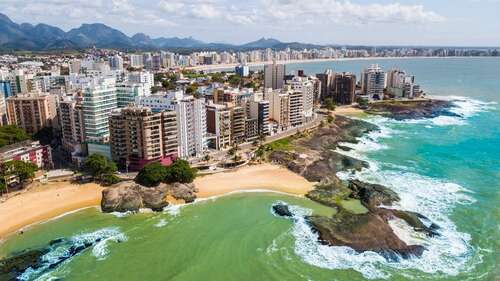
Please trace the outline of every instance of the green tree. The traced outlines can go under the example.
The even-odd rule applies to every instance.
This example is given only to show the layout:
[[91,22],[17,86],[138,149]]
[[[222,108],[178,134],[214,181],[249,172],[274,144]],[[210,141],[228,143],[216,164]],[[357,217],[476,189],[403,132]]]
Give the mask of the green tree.
[[115,184],[119,182],[121,180],[114,174],[104,174],[100,176],[100,182],[105,186],[110,186]]
[[85,169],[93,176],[97,178],[98,178],[104,175],[108,175],[113,174],[117,171],[117,167],[115,163],[111,161],[108,160],[105,156],[98,154],[91,154],[85,161]]
[[9,125],[7,126],[1,126],[0,129],[0,147],[16,143],[21,141],[28,140],[29,138],[28,134],[23,130],[14,125]]
[[335,103],[332,98],[326,98],[325,101],[325,108],[330,111],[334,111],[336,106]]
[[170,183],[180,182],[181,183],[192,183],[195,178],[197,173],[197,169],[191,168],[188,162],[184,160],[178,159],[171,165],[167,169],[167,173],[165,178],[165,182]]
[[228,80],[231,86],[236,87],[240,85],[241,81],[241,77],[238,75],[231,75]]
[[196,93],[198,89],[198,86],[195,84],[191,84],[193,85],[189,85],[186,89],[186,94],[188,94],[192,95]]
[[144,186],[152,187],[157,186],[160,182],[165,181],[167,174],[167,167],[164,166],[157,162],[153,162],[155,163],[150,163],[144,166],[139,172],[135,179],[136,182]]
[[23,184],[29,180],[32,180],[35,176],[35,172],[38,171],[38,166],[31,162],[27,162],[18,160],[15,160],[4,163],[0,169],[0,175],[4,188],[6,188],[6,184],[4,180],[8,176],[16,176],[22,184]]

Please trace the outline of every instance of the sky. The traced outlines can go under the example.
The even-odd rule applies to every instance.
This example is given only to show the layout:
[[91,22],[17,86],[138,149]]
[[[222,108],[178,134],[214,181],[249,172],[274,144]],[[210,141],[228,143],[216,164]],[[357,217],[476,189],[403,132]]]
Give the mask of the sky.
[[66,31],[79,26],[83,23],[103,23],[119,30],[130,36],[139,32],[155,37],[192,37],[207,42],[244,43],[264,37],[277,39],[288,42],[295,41],[307,43],[328,44],[459,46],[500,46],[500,0],[347,0],[150,0],[0,0],[0,12],[5,14],[18,23],[45,23],[59,27]]

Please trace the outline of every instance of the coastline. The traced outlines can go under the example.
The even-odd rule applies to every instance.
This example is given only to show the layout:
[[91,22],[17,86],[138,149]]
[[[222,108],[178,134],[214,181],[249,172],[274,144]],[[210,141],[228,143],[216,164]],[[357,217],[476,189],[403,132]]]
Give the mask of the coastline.
[[72,184],[68,182],[53,182],[33,189],[12,197],[0,204],[0,241],[12,234],[34,224],[40,223],[79,209],[96,206],[100,204],[101,194],[103,188],[97,184],[92,183],[81,185]]
[[[66,182],[54,182],[34,188],[11,198],[0,204],[0,241],[30,226],[45,222],[69,213],[90,207],[95,207],[100,205],[103,187],[94,183],[79,185]],[[232,171],[199,177],[194,182],[198,190],[197,198],[202,200],[239,192],[267,191],[276,192],[298,196],[302,196],[313,189],[313,183],[283,167],[266,163],[262,164],[243,167]],[[167,197],[170,203],[175,205],[182,203]]]
[[[403,60],[408,59],[450,59],[473,58],[484,58],[486,57],[474,56],[457,56],[435,57],[411,56],[407,57],[367,57],[345,58],[338,58],[316,59],[290,60],[286,60],[276,61],[277,64],[298,64],[311,63],[324,62],[347,61],[352,61],[375,60],[390,60],[399,59]],[[230,64],[199,65],[197,66],[184,67],[183,69],[189,70],[200,71],[213,71],[231,69],[241,64],[238,63],[232,63]],[[273,61],[264,61],[262,62],[258,62],[246,63],[250,67],[261,67],[265,65],[273,64]]]

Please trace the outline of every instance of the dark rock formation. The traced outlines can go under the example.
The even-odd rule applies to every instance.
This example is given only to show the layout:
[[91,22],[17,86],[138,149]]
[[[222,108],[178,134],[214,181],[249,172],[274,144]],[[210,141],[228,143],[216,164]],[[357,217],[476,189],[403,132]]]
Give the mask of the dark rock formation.
[[[50,241],[47,247],[41,249],[27,250],[20,253],[14,254],[6,259],[0,260],[0,280],[11,281],[18,280],[18,277],[30,268],[38,271],[36,274],[35,279],[48,271],[53,269],[101,241],[102,241],[102,237],[94,238],[96,239],[80,242],[75,242],[67,239],[61,238]],[[50,260],[42,257],[52,252]]]
[[450,111],[450,108],[453,106],[451,101],[436,100],[432,99],[428,99],[426,100],[398,101],[389,101],[370,103],[366,112],[372,114],[378,115],[398,120],[413,119],[431,118],[444,115],[447,116],[460,116]]
[[[392,209],[378,208],[377,212],[388,219],[396,217],[405,221],[409,225],[416,231],[425,233],[427,236],[431,237],[440,236],[440,233],[437,231],[441,228],[438,225],[432,222],[426,217],[420,214],[415,212],[399,210]],[[428,227],[424,222],[424,220],[430,223]]]
[[288,205],[287,205],[283,203],[277,203],[272,205],[273,210],[278,216],[287,217],[292,217],[293,214],[290,211]]
[[193,202],[196,198],[196,190],[193,184],[182,184],[178,183],[170,184],[161,184],[157,187],[145,187],[133,182],[124,182],[108,188],[104,190],[101,203],[101,208],[103,212],[124,212],[128,211],[137,212],[139,209],[144,208],[152,209],[154,211],[161,211],[169,204],[166,200],[166,196],[170,195],[176,199],[183,200],[187,203]]
[[318,232],[320,241],[328,245],[337,246],[348,246],[359,252],[370,251],[381,253],[388,259],[393,260],[399,256],[403,258],[407,258],[413,256],[421,256],[425,247],[417,245],[408,245],[398,238],[384,219],[379,215],[372,213],[357,215],[351,214],[341,209],[333,218],[318,216],[311,216],[307,218],[312,228]]
[[354,180],[349,182],[349,189],[353,191],[351,197],[359,199],[365,207],[366,207],[370,210],[375,210],[380,204],[387,205],[392,205],[393,202],[401,200],[395,192],[388,188],[381,185],[365,183],[358,180]]
[[48,251],[44,250],[30,250],[20,253],[14,255],[14,256],[6,258],[7,259],[0,260],[0,280],[11,281],[17,280],[17,276],[21,274],[27,269],[31,267],[35,267],[40,261],[40,257],[44,255]]

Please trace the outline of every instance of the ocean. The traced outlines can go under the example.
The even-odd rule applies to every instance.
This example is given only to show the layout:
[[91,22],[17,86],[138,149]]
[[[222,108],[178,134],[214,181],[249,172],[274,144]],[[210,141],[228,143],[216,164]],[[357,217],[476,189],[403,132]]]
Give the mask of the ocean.
[[416,76],[416,80],[429,95],[456,100],[454,111],[462,117],[439,117],[423,120],[397,121],[385,118],[369,116],[360,117],[381,126],[381,131],[366,135],[357,145],[347,144],[354,149],[345,153],[370,162],[370,168],[354,174],[349,173],[339,174],[343,178],[356,178],[390,187],[400,195],[401,201],[394,207],[422,213],[441,226],[441,236],[430,238],[418,234],[399,221],[392,221],[391,225],[399,237],[408,243],[425,245],[427,249],[422,257],[398,261],[388,261],[374,252],[357,253],[347,247],[329,247],[318,243],[316,234],[309,229],[300,215],[287,220],[273,215],[271,205],[279,200],[290,204],[294,213],[329,215],[331,210],[306,199],[274,193],[242,193],[201,201],[190,205],[170,207],[162,213],[118,214],[103,214],[96,208],[85,209],[29,228],[23,235],[16,235],[0,244],[0,256],[30,248],[44,247],[53,239],[64,237],[74,244],[99,238],[93,247],[53,268],[47,265],[67,252],[67,246],[56,247],[44,256],[47,266],[27,271],[21,276],[21,280],[309,280],[498,280],[500,276],[500,128],[500,58],[428,58],[423,59],[394,59],[306,63],[287,65],[287,73],[302,69],[309,74],[319,73],[329,68],[339,71],[350,71],[358,74],[363,66],[378,62],[383,68],[399,67]]

